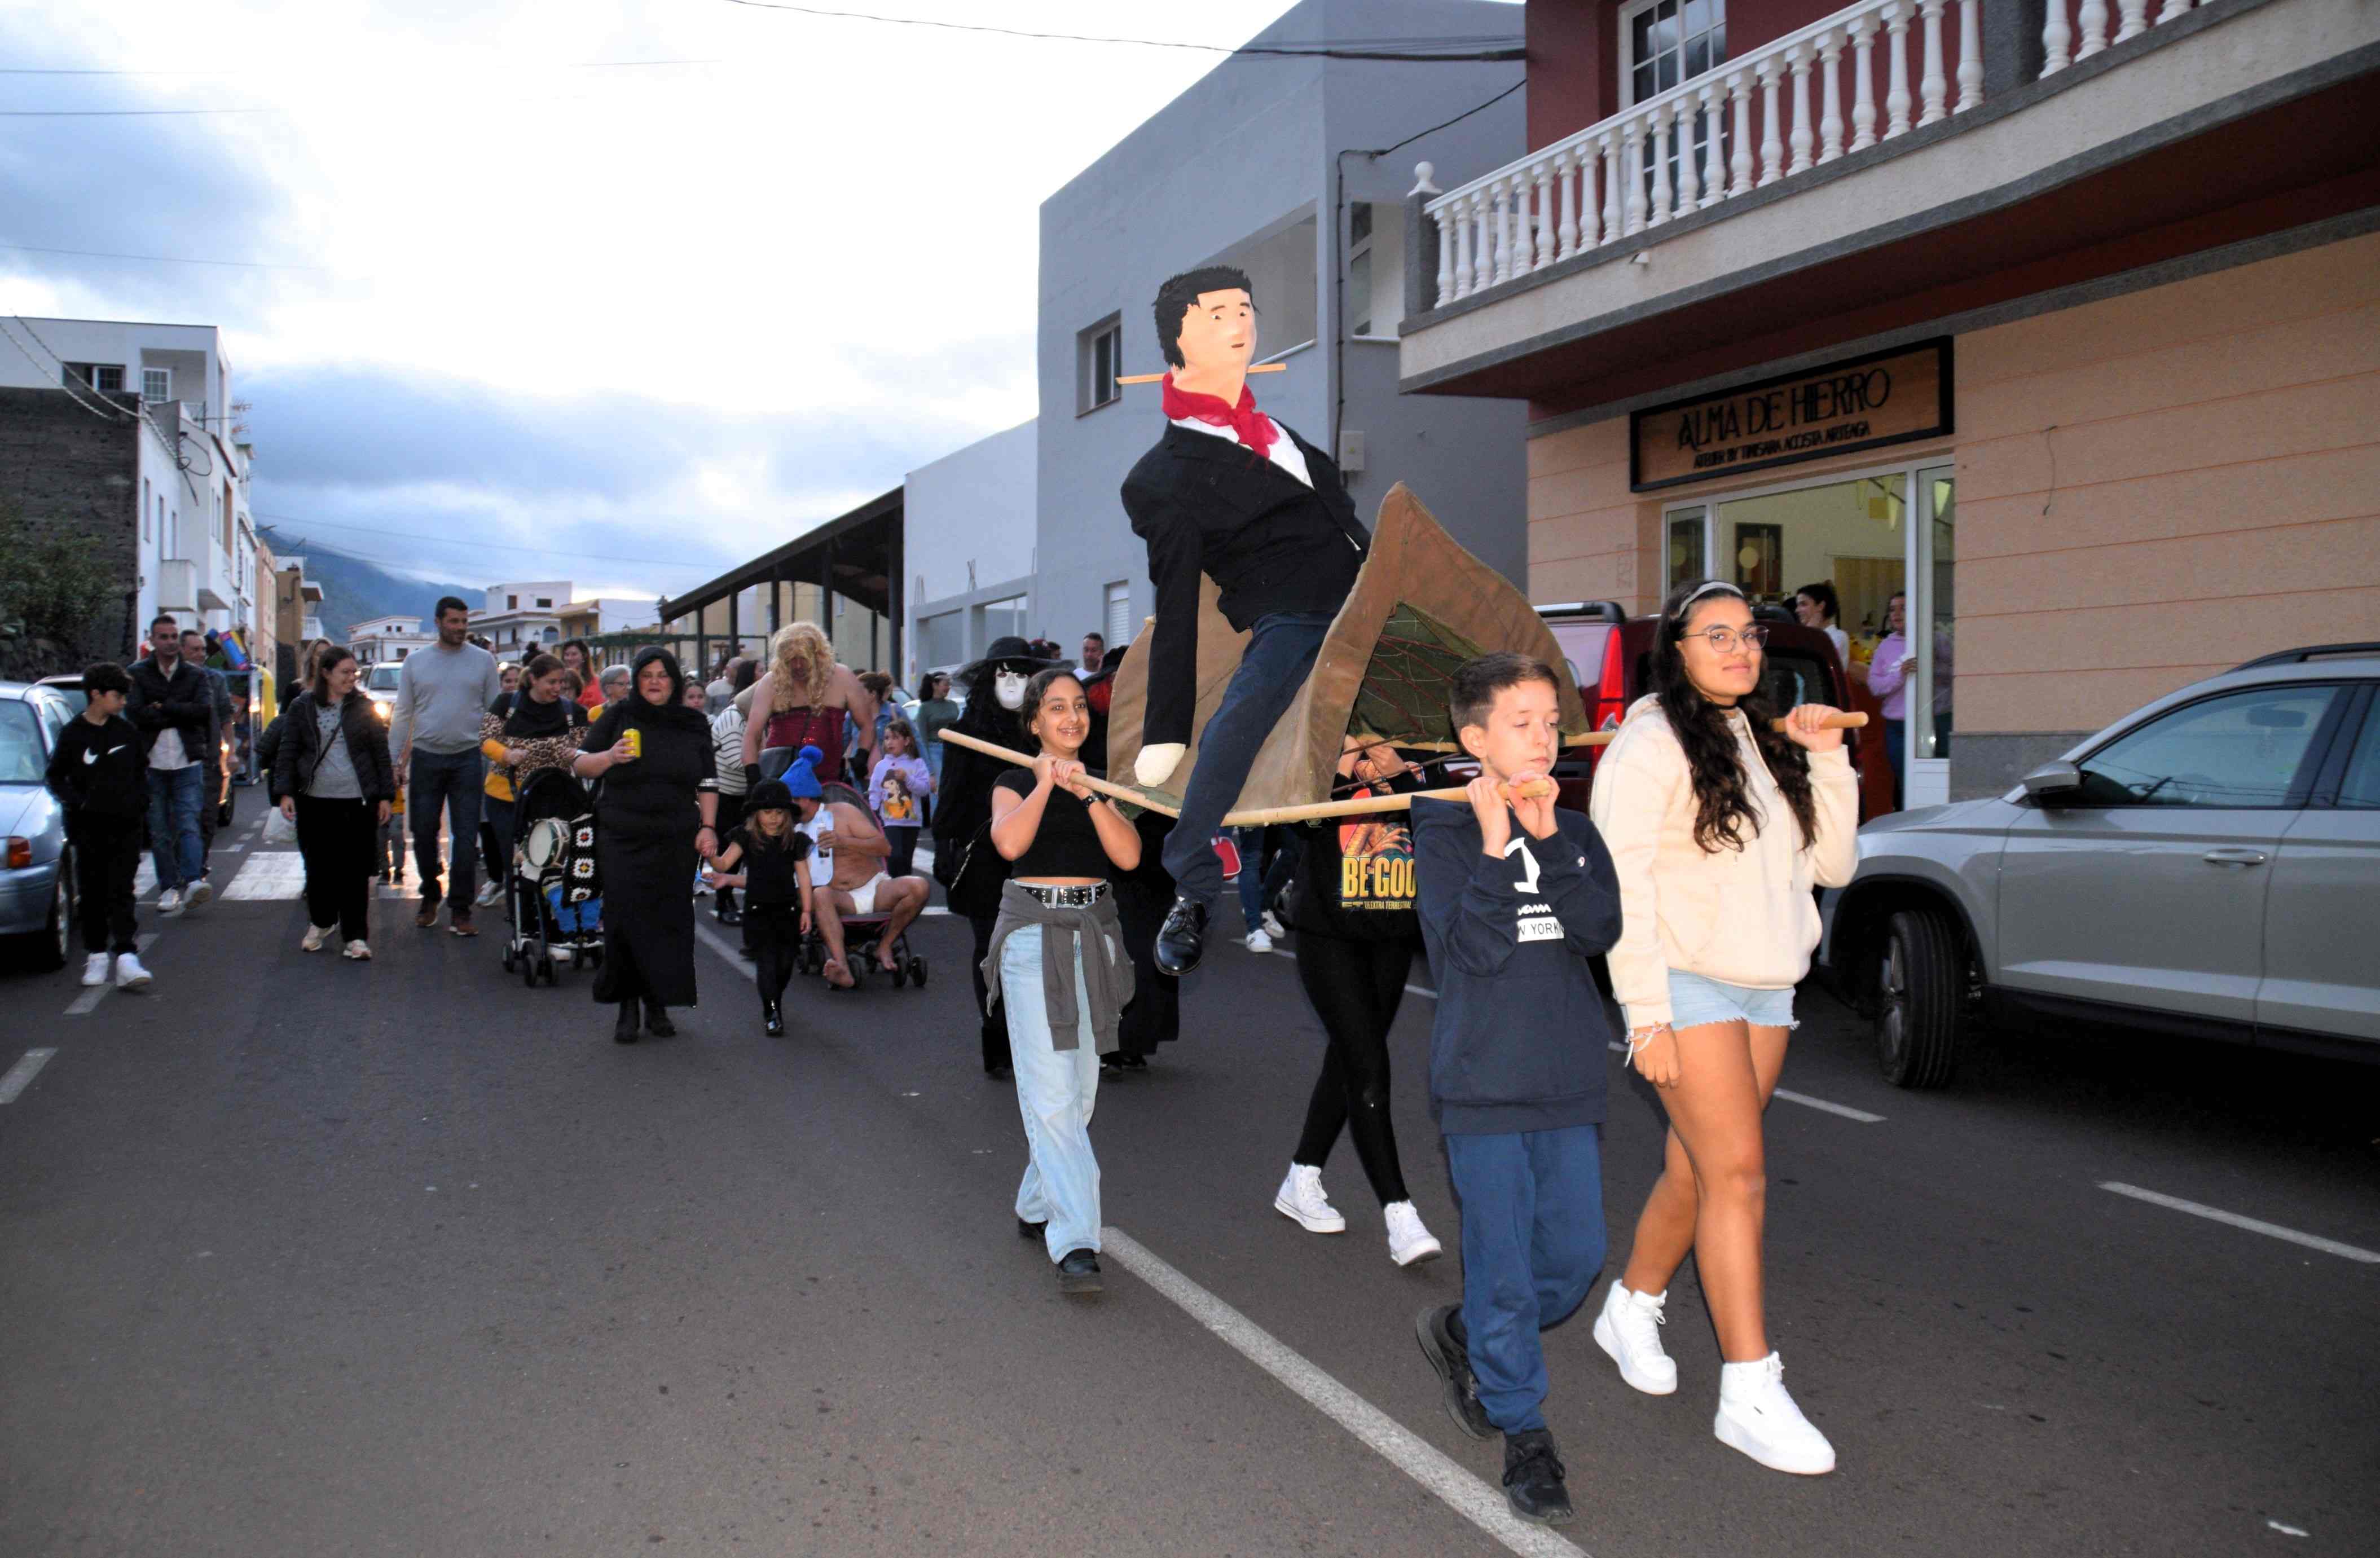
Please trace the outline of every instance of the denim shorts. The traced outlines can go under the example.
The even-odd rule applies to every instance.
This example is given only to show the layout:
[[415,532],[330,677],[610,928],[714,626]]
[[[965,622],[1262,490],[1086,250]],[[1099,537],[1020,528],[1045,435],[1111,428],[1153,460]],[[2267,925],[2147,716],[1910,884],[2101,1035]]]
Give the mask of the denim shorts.
[[1798,1025],[1793,1016],[1794,989],[1759,989],[1728,984],[1688,972],[1670,968],[1668,976],[1673,1029],[1681,1029],[1700,1025],[1742,1021],[1754,1026],[1792,1029]]

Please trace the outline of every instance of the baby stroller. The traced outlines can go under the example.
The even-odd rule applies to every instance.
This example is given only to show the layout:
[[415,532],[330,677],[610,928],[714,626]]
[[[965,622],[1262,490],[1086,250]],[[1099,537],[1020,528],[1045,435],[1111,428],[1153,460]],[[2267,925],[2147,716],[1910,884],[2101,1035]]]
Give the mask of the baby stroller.
[[[865,988],[870,975],[884,973],[873,957],[890,920],[889,912],[880,912],[843,917],[845,965],[854,980],[853,992]],[[896,989],[909,983],[924,988],[929,971],[925,958],[910,951],[905,930],[892,943],[894,967],[889,976]],[[814,925],[803,942],[800,966],[806,976],[820,977],[826,958],[826,943]],[[822,800],[852,805],[864,813],[869,809],[866,797],[852,786],[836,780],[824,783]]]
[[595,824],[586,790],[575,776],[561,769],[540,769],[521,784],[516,801],[515,842],[506,885],[508,932],[503,965],[508,973],[519,968],[528,985],[557,982],[556,964],[570,961],[588,968],[601,962],[601,896],[595,860]]

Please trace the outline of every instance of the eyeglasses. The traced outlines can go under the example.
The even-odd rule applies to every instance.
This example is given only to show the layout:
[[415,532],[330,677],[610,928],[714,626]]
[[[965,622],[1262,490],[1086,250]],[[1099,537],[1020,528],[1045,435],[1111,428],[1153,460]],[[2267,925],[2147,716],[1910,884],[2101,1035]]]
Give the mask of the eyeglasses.
[[1682,634],[1681,639],[1704,638],[1713,651],[1723,654],[1735,651],[1739,646],[1756,649],[1765,644],[1771,630],[1763,625],[1750,625],[1740,630],[1725,626],[1714,627],[1697,633]]

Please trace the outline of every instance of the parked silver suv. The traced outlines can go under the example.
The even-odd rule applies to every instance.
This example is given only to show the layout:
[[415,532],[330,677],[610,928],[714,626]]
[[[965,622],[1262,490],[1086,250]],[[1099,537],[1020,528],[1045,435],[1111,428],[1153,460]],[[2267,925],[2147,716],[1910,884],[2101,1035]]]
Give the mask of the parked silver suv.
[[1880,1065],[1896,1086],[1937,1087],[1949,1081],[1962,1027],[2022,1020],[2099,1023],[2380,1059],[2380,642],[2314,647],[2265,657],[2155,700],[2032,773],[2004,796],[1880,817],[1861,828],[1859,870],[1849,887],[1825,895],[1819,965],[1874,1021]]

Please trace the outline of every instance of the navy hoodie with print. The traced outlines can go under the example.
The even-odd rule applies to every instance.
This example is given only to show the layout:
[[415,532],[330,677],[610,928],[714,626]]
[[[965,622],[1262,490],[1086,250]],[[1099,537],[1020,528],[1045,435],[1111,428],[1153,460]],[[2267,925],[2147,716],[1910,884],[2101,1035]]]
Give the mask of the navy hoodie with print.
[[1531,837],[1513,818],[1506,854],[1493,858],[1483,852],[1481,831],[1469,803],[1416,799],[1413,810],[1421,926],[1438,992],[1429,1074],[1430,1111],[1445,1135],[1524,1133],[1603,1122],[1610,1026],[1588,961],[1617,943],[1621,922],[1618,884],[1610,857],[1590,820],[1575,811],[1556,810],[1556,833],[1542,840]]

